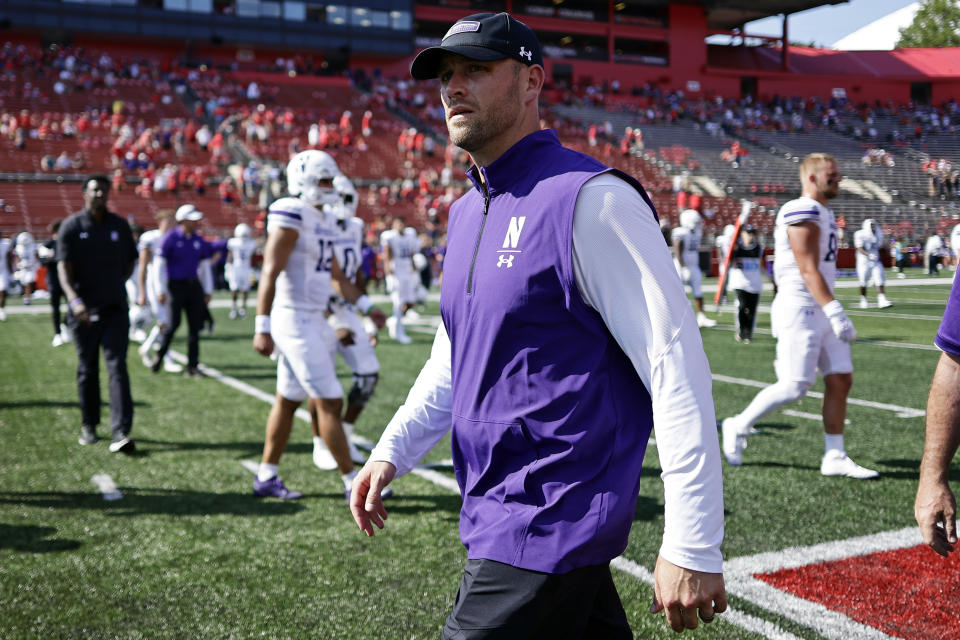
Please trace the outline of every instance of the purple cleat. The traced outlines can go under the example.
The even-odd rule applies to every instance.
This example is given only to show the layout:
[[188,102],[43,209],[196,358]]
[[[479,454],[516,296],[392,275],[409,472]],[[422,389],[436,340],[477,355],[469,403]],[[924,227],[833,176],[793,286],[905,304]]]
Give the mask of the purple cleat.
[[288,490],[278,476],[274,477],[262,482],[256,478],[254,479],[253,490],[254,497],[273,497],[285,500],[292,500],[301,498],[304,495],[300,492]]

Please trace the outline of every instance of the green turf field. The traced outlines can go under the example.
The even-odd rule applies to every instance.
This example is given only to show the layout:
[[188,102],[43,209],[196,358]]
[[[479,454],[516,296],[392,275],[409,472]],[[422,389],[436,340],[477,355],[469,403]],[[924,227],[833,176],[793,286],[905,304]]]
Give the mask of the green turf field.
[[[108,453],[106,441],[80,448],[73,345],[52,349],[49,317],[12,313],[0,330],[0,638],[436,638],[451,605],[465,557],[457,535],[459,496],[424,477],[411,474],[396,481],[387,529],[372,539],[363,538],[351,519],[336,472],[321,472],[312,465],[309,425],[299,420],[280,473],[288,485],[306,494],[299,502],[253,499],[250,474],[240,462],[259,459],[268,404],[211,378],[193,380],[170,374],[150,374],[132,348],[129,359],[136,410],[134,432],[139,451],[132,457]],[[938,352],[930,348],[949,290],[949,280],[930,285],[891,279],[888,293],[893,309],[859,311],[856,289],[837,289],[862,338],[853,348],[856,373],[851,397],[884,406],[850,405],[847,450],[858,463],[880,470],[881,480],[865,482],[819,476],[823,441],[821,424],[807,415],[819,413],[819,399],[809,397],[759,424],[739,469],[724,466],[726,509],[726,559],[903,528],[913,524],[912,508],[923,437],[922,411]],[[772,382],[774,345],[767,314],[761,314],[758,337],[748,346],[733,341],[731,313],[724,313],[718,328],[702,332],[712,370],[718,419],[740,411],[758,389],[744,381]],[[414,344],[404,348],[384,337],[378,349],[383,371],[376,395],[357,425],[358,435],[374,441],[403,398],[428,353],[431,335],[411,330]],[[227,376],[273,394],[274,364],[251,351],[252,317],[232,322],[219,307],[216,335],[201,339],[201,362]],[[634,525],[625,558],[652,571],[662,531],[663,499],[655,446],[648,451]],[[652,587],[630,574],[618,571],[614,575],[636,635],[643,638],[674,638],[662,616],[649,615]],[[734,596],[730,606],[795,638],[821,638],[810,628]],[[765,637],[723,617],[695,632],[696,637],[733,639]],[[453,479],[446,438],[427,458],[444,478]],[[124,498],[106,502],[91,479],[95,474],[111,475]],[[106,405],[100,435],[108,435]],[[182,338],[172,348],[184,351]]]

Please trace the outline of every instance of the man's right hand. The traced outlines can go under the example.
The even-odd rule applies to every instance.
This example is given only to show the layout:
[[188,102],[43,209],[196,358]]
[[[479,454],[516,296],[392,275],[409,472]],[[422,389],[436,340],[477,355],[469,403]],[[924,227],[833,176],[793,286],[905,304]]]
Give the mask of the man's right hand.
[[845,342],[852,343],[856,340],[857,332],[853,324],[847,316],[840,302],[836,300],[835,299],[823,306],[822,309],[830,322],[833,331],[836,337]]
[[158,303],[163,304],[165,304],[167,300],[167,296],[165,293],[161,293],[157,295],[157,299]]
[[91,323],[89,311],[84,303],[78,299],[70,304],[70,310],[73,315],[81,324],[86,325],[92,324]]
[[274,342],[270,333],[255,333],[253,340],[253,347],[256,352],[266,357],[270,357],[274,350]]
[[396,468],[393,464],[382,461],[368,461],[353,480],[350,499],[350,508],[355,521],[360,529],[370,538],[374,535],[373,525],[380,529],[384,529],[384,522],[388,517],[381,498],[381,492],[392,480],[396,474]]
[[947,558],[957,545],[956,512],[956,500],[945,480],[928,478],[922,472],[915,503],[915,516],[925,543],[937,553]]

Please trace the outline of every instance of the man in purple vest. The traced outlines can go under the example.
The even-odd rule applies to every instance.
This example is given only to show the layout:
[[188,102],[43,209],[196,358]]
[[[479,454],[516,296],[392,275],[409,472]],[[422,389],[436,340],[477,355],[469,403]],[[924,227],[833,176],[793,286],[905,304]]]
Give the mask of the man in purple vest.
[[665,530],[657,564],[654,612],[664,609],[673,630],[692,629],[727,608],[722,572],[723,490],[710,373],[695,319],[643,188],[636,181],[560,144],[554,131],[539,128],[538,99],[545,78],[541,50],[533,31],[505,13],[471,15],[454,24],[439,45],[419,53],[410,70],[415,79],[438,78],[451,142],[469,152],[474,164],[468,174],[475,187],[451,206],[441,299],[442,320],[429,360],[352,486],[351,510],[359,527],[370,536],[386,517],[379,493],[393,478],[407,472],[451,429],[454,468],[463,499],[459,531],[469,559],[442,638],[633,638],[610,574],[609,562],[625,550],[635,510],[642,461],[654,423],[665,488]]
[[926,409],[926,435],[920,470],[920,479],[915,504],[915,515],[925,542],[941,555],[946,556],[955,549],[958,540],[956,525],[956,501],[948,483],[951,463],[960,445],[960,283],[960,278],[955,278],[948,304],[936,337],[935,343],[942,351],[932,382]]

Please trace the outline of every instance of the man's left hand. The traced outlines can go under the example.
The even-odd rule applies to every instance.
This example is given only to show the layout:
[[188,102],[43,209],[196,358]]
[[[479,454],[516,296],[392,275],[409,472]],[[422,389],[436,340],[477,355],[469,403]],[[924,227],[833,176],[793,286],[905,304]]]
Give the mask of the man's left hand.
[[722,573],[707,573],[682,568],[658,556],[654,574],[655,578],[655,597],[650,613],[656,613],[664,609],[667,620],[673,630],[679,633],[687,629],[694,629],[698,627],[701,620],[708,623],[713,621],[715,614],[724,612],[727,608],[724,580]]
[[342,346],[347,347],[354,344],[354,333],[348,328],[342,327],[335,330],[336,337],[338,341]]

